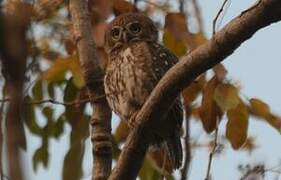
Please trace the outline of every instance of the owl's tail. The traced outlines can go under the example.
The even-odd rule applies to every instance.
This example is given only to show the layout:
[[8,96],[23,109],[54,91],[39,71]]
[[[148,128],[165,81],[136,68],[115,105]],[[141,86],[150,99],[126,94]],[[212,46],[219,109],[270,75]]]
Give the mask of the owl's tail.
[[179,134],[175,134],[175,135],[171,137],[166,140],[166,144],[168,152],[168,156],[173,165],[173,169],[179,169],[181,166],[182,165],[183,153],[180,137],[180,135]]

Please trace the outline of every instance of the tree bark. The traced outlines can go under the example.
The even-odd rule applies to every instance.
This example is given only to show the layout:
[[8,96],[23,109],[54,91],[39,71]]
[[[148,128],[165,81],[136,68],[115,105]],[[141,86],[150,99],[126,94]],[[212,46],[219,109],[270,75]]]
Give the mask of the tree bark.
[[132,130],[126,141],[125,145],[116,166],[108,179],[115,180],[130,180],[136,178],[142,163],[149,141],[149,135],[151,131],[151,124],[157,124],[162,111],[169,108],[164,106],[171,104],[180,92],[202,73],[206,71],[222,61],[228,56],[234,52],[243,42],[247,40],[260,29],[273,23],[281,20],[281,0],[261,0],[257,5],[243,12],[229,23],[210,40],[196,49],[188,55],[186,56],[167,72],[157,85],[138,114],[135,122],[137,122],[136,128]]
[[87,1],[75,0],[70,0],[70,10],[72,18],[74,28],[74,32],[76,37],[79,56],[80,64],[81,65],[86,85],[89,91],[89,94],[92,100],[93,114],[91,120],[91,138],[93,146],[93,159],[92,180],[100,180],[107,179],[111,172],[112,156],[111,131],[111,111],[109,107],[105,98],[103,86],[103,73],[100,67],[96,51],[95,44],[93,40],[92,33],[92,29],[90,21],[90,16],[88,10]]

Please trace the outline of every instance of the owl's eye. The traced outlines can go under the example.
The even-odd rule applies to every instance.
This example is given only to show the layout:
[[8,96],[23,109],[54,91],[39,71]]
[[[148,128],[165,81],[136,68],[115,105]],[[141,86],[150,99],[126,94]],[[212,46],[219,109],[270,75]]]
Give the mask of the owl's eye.
[[129,25],[129,29],[132,33],[136,34],[140,32],[141,30],[141,25],[139,23],[135,22]]
[[121,30],[119,27],[116,27],[111,30],[111,35],[113,39],[118,40],[120,38]]

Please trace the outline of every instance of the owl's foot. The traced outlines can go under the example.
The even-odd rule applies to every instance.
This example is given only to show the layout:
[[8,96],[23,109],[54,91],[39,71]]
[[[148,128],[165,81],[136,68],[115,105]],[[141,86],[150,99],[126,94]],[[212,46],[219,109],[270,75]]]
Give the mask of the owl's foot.
[[136,119],[138,112],[139,111],[137,111],[133,113],[128,122],[128,125],[130,129],[134,128],[136,125]]

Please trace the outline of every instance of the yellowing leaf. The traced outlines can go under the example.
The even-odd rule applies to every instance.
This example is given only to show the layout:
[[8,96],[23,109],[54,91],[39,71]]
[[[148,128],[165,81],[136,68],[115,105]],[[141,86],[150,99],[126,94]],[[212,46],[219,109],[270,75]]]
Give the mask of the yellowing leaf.
[[201,33],[197,33],[199,34],[195,34],[194,37],[194,41],[197,47],[202,44],[206,42],[207,40],[205,36]]
[[54,64],[46,71],[43,73],[41,78],[49,82],[56,82],[64,79],[64,77],[68,67],[68,64],[72,61],[70,60],[56,60]]
[[197,98],[205,83],[205,76],[200,76],[200,78],[196,81],[192,83],[186,88],[182,91],[182,93],[184,101],[185,106],[188,106],[189,105]]
[[219,84],[216,88],[214,94],[214,99],[219,107],[224,111],[227,111],[231,109],[236,107],[239,103],[239,99],[237,89],[233,85],[229,84]]
[[228,120],[226,128],[226,136],[227,138],[230,142],[233,148],[236,149],[240,148],[243,145],[247,138],[248,124],[249,115],[247,107],[243,103],[241,100],[240,103],[234,109],[230,109],[227,113]]
[[163,42],[165,46],[165,47],[169,48],[172,52],[176,54],[177,57],[179,57],[183,56],[186,52],[186,46],[184,40],[185,39],[179,40],[178,40],[174,37],[173,36],[170,32],[166,31],[167,32],[164,32],[163,38]]
[[270,109],[268,105],[262,101],[256,98],[252,98],[251,100],[250,98],[250,103],[252,110],[255,115],[263,117],[263,118],[267,117],[270,113]]
[[57,82],[65,79],[65,74],[68,70],[71,71],[71,72],[73,76],[74,84],[79,88],[83,87],[85,83],[83,78],[77,55],[73,56],[70,56],[66,58],[56,60],[54,64],[46,71],[43,73],[41,78],[44,80],[48,81],[49,83],[53,82]]
[[207,84],[203,91],[202,103],[200,108],[199,111],[199,115],[200,117],[204,128],[207,133],[211,133],[214,129],[215,130],[217,122],[221,117],[222,113],[221,111],[215,102],[213,98],[215,89],[216,87],[219,83],[218,79],[215,77],[213,77]]
[[183,56],[186,52],[187,48],[186,43],[187,37],[189,33],[188,32],[185,15],[182,13],[167,13],[165,20],[164,30],[163,41],[164,45],[172,51],[179,57]]
[[119,124],[115,133],[115,138],[118,143],[124,142],[126,139],[129,133],[129,129],[126,123],[122,121]]

